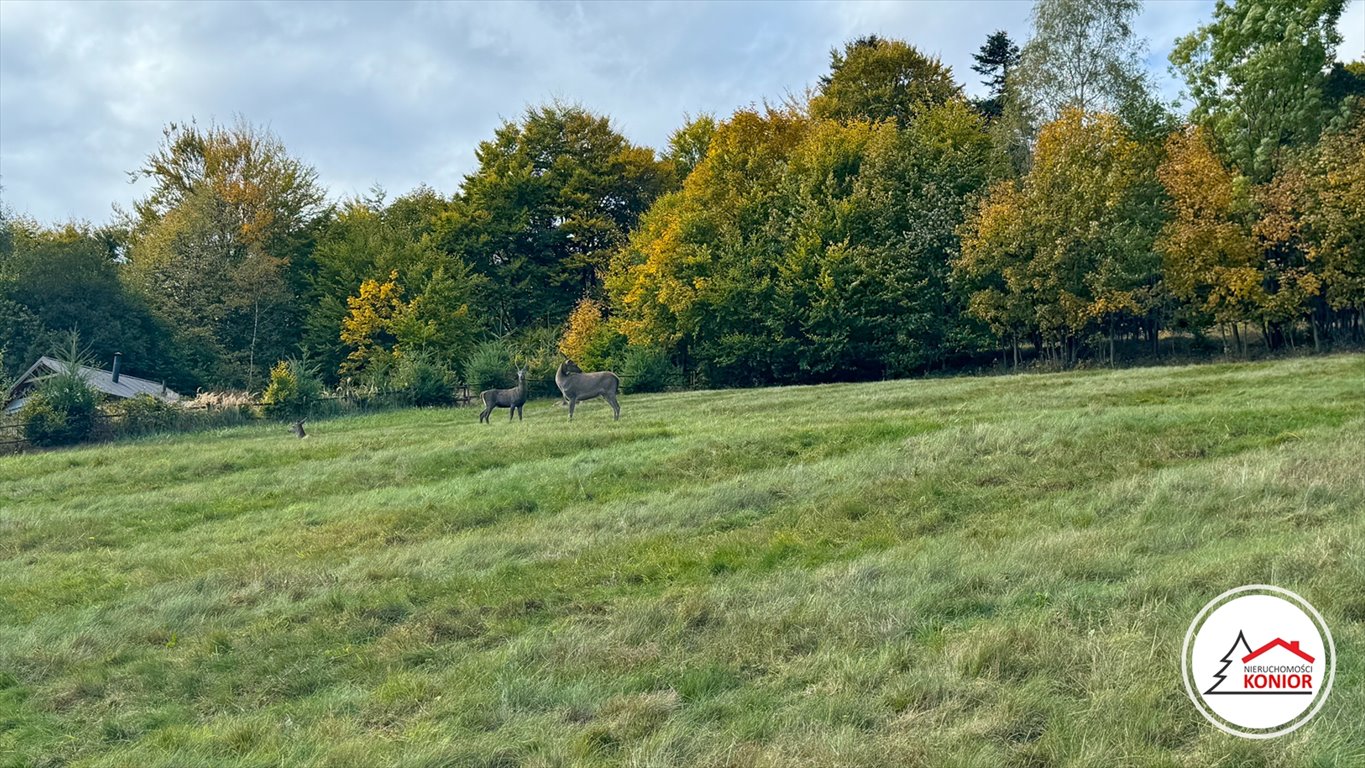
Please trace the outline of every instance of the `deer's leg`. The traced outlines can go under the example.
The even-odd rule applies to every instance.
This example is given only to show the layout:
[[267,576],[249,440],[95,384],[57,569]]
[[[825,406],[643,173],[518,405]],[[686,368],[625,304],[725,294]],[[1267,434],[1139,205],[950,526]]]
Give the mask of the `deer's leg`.
[[489,417],[493,409],[493,405],[485,401],[485,406],[480,416],[480,423],[489,423]]
[[604,398],[608,401],[612,408],[614,413],[614,420],[619,420],[620,409],[615,393],[604,393]]
[[572,397],[568,399],[569,416],[569,420],[572,421],[577,401],[577,397]]

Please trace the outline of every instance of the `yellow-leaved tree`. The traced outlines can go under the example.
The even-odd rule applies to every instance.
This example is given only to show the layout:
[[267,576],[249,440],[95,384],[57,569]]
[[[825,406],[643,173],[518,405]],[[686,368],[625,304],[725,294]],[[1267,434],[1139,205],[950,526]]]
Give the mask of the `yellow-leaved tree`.
[[1152,175],[1156,152],[1131,137],[1116,115],[1068,109],[1042,128],[1034,152],[1032,168],[1019,182],[1001,182],[994,186],[962,229],[962,253],[955,266],[959,280],[969,291],[969,310],[1008,340],[1035,334],[1048,357],[1065,364],[1076,360],[1079,343],[1092,334],[1108,341],[1108,356],[1113,360],[1115,335],[1126,328],[1144,332],[1153,340],[1157,329],[1152,315],[1159,288],[1159,261],[1152,244],[1160,225],[1159,191]]
[[343,373],[356,373],[378,363],[390,363],[395,353],[394,324],[404,309],[402,286],[397,283],[398,271],[392,271],[384,283],[370,278],[362,282],[357,295],[347,298],[349,312],[342,322],[341,339],[351,350],[342,366]]
[[1170,198],[1170,217],[1158,240],[1167,286],[1194,314],[1231,328],[1238,351],[1245,351],[1244,324],[1258,319],[1267,299],[1263,284],[1262,263],[1252,236],[1254,213],[1246,180],[1233,172],[1215,153],[1210,134],[1203,127],[1192,127],[1172,135],[1166,143],[1166,157],[1156,172]]
[[564,356],[581,364],[589,352],[590,347],[603,329],[605,324],[603,309],[599,301],[585,297],[576,306],[570,314],[563,334],[557,347]]

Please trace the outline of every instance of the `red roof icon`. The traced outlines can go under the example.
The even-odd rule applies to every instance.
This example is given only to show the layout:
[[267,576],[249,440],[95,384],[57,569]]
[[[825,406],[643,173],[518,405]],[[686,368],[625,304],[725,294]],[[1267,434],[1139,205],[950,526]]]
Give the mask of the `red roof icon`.
[[1276,638],[1258,649],[1241,658],[1243,663],[1248,662],[1277,647],[1282,647],[1290,651],[1311,664],[1315,658],[1301,650],[1299,641],[1287,642],[1280,638]]

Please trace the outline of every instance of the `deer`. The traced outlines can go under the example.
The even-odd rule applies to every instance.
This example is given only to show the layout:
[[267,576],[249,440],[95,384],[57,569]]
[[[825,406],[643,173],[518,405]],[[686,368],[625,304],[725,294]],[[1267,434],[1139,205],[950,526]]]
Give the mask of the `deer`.
[[493,389],[485,390],[480,393],[480,398],[484,405],[484,409],[480,416],[480,423],[491,423],[490,414],[496,408],[509,408],[509,423],[515,415],[519,421],[522,417],[522,411],[527,398],[526,369],[521,367],[517,372],[517,387],[508,389]]
[[555,381],[568,405],[570,422],[572,421],[575,407],[579,401],[602,397],[611,405],[614,413],[614,420],[619,420],[620,412],[617,396],[620,386],[619,376],[610,371],[584,373],[572,360],[566,359],[558,368],[555,375]]

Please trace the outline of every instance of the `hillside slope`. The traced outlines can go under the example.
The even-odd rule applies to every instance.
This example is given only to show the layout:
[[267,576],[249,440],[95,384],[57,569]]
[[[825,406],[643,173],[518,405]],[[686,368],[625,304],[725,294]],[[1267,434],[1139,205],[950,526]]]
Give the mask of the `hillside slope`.
[[[0,764],[48,766],[983,765],[1349,765],[1365,760],[1365,593],[1365,356],[1337,356],[1264,363],[623,397],[619,423],[598,400],[582,406],[574,424],[549,401],[529,404],[524,423],[478,425],[476,409],[413,410],[318,422],[304,442],[271,425],[0,459]],[[1314,722],[1267,744],[1226,737],[1203,722],[1180,686],[1179,649],[1187,625],[1205,601],[1229,587],[1266,581],[1303,593],[1325,616],[1342,651],[1335,692]]]

